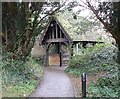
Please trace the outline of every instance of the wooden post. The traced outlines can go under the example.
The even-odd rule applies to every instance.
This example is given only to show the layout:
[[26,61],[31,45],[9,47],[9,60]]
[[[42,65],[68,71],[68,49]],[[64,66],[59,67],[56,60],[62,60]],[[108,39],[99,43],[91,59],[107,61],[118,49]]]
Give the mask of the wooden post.
[[69,53],[69,59],[71,56],[71,48],[70,43],[68,43],[68,47]]
[[71,52],[70,50],[71,54],[70,52],[71,55],[71,59],[73,55],[73,42],[70,47]]
[[82,47],[86,48],[87,42],[83,42],[83,43]]
[[56,38],[58,38],[58,33],[57,22],[55,26],[56,28]]
[[78,44],[75,44],[75,53],[77,56],[78,52]]
[[48,48],[46,43],[45,45],[45,51],[46,49],[45,58],[45,66],[48,66]]
[[59,43],[55,43],[56,51],[58,55],[59,52]]
[[54,34],[55,36],[54,31],[54,26],[53,24],[52,31],[52,37],[51,35],[52,38],[50,39],[54,39],[55,38]]
[[51,39],[52,38],[51,34],[52,36],[52,31],[48,34],[48,38]]
[[61,32],[62,33],[60,28],[60,39],[62,36]]
[[60,68],[62,65],[62,53],[61,46],[61,42],[59,42],[59,48],[60,60]]

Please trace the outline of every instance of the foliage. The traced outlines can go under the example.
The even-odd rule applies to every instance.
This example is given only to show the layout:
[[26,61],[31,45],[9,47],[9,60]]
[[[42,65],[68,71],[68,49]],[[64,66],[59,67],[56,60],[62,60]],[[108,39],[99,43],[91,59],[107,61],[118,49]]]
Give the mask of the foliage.
[[[94,22],[91,20],[85,17],[79,16],[77,16],[77,19],[73,19],[73,13],[75,12],[66,10],[64,12],[60,12],[55,14],[55,16],[60,23],[63,27],[65,30],[69,35],[72,40],[88,40],[93,39],[98,41],[98,38],[102,38],[101,37],[102,34],[100,33],[104,32],[103,29],[101,29],[103,27],[99,25],[101,25],[100,22]],[[99,29],[102,31],[98,31]]]
[[101,2],[99,5],[97,11],[98,9],[99,14],[99,18],[102,19],[102,22],[106,30],[110,32],[112,35],[114,39],[115,37],[116,43],[118,46],[118,48],[117,61],[120,65],[120,34],[119,36],[120,31],[119,26],[120,22],[119,24],[120,18],[119,19],[120,13],[120,9],[119,5],[120,7],[120,2]]
[[116,56],[117,49],[116,47],[112,45],[102,44],[98,44],[94,46],[84,49],[80,49],[79,54],[80,55],[77,55],[73,56],[69,63],[69,66],[65,71],[71,74],[76,77],[78,77],[84,72],[88,74],[86,75],[91,75],[97,77],[96,82],[90,84],[87,90],[87,94],[88,96],[97,97],[105,96],[106,97],[117,97],[118,95],[119,88],[118,77],[118,69],[120,65],[116,63],[115,59],[114,59]]
[[[108,86],[102,86],[102,87],[98,85],[94,84],[96,83],[90,83],[92,84],[88,87],[88,91],[89,97],[118,97],[118,90],[114,90],[114,86],[111,87],[113,88],[109,88]],[[117,84],[116,86],[118,86]],[[107,79],[106,78],[106,80],[107,80]],[[118,89],[118,88],[117,87],[117,89]]]
[[37,64],[41,64],[42,67],[44,63],[44,57],[42,56],[38,56],[40,57],[35,57],[34,59]]
[[[77,72],[78,70],[77,71],[78,67],[81,72],[89,72],[90,67],[91,69],[92,67],[93,69],[93,70],[97,70],[97,68],[101,67],[98,65],[101,65],[105,63],[107,61],[103,59],[103,58],[107,57],[108,59],[108,56],[104,56],[103,53],[106,55],[108,54],[109,55],[109,53],[107,51],[108,48],[109,50],[109,47],[103,48],[107,45],[103,44],[96,44],[95,46],[91,47],[84,49],[86,48],[80,48],[79,53],[78,51],[78,55],[75,55],[70,59],[69,64],[69,68],[67,69],[71,68],[76,69]],[[106,53],[103,51],[106,50]],[[80,74],[76,75],[76,76],[80,76],[78,75]],[[96,65],[96,68],[94,68],[93,67],[95,67]],[[111,50],[112,52],[112,47]],[[113,56],[109,57],[110,58]]]
[[[36,37],[40,34],[47,22],[50,16],[55,12],[60,9],[61,6],[57,3],[51,2],[3,2],[2,5],[2,40],[3,58],[1,63],[0,61],[0,65],[2,68],[2,81],[4,93],[4,95],[6,95],[10,93],[14,96],[13,94],[16,90],[16,95],[20,96],[21,95],[25,92],[25,93],[29,93],[34,89],[38,79],[41,79],[43,72],[42,68],[39,65],[43,63],[41,58],[33,59],[28,57],[30,54],[32,48],[33,48],[35,41]],[[51,6],[50,9],[46,9],[43,5],[47,5]],[[29,84],[30,86],[26,85]],[[11,88],[8,90],[6,89]],[[39,62],[40,64],[37,63]],[[18,93],[17,91],[18,89]]]
[[96,19],[100,22],[101,22],[104,27],[105,30],[112,34],[113,37],[116,41],[117,46],[118,44],[118,48],[117,61],[120,65],[120,37],[119,33],[120,33],[119,25],[120,17],[119,19],[120,13],[120,2],[111,2],[113,1],[108,2],[102,1],[103,2],[96,1],[98,2],[93,2],[90,0],[79,1],[79,0],[78,1],[74,0],[74,1],[69,2],[67,6],[68,9],[70,9],[70,11],[75,8],[77,7],[81,8],[77,10],[75,14],[77,17],[77,14],[81,14],[81,11],[86,9],[90,9],[88,10],[92,12],[90,13],[94,15],[91,15],[96,17],[92,18],[92,20],[96,21]]
[[49,53],[51,54],[56,53],[56,48],[55,44],[51,44],[49,48]]
[[[118,80],[119,82],[118,75],[118,66],[120,65],[116,64],[113,64],[110,66],[105,65],[108,67],[104,67],[102,68],[107,68],[105,69],[107,70],[103,69],[107,72],[106,75],[102,76],[97,78],[96,83],[91,83],[88,87],[88,93],[90,96],[105,97],[118,97],[119,93],[119,89],[120,90],[118,86],[119,86]],[[99,91],[96,91],[97,90]]]
[[32,80],[28,81],[28,82],[17,85],[12,86],[14,85],[4,86],[4,88],[2,89],[2,93],[3,97],[20,97],[27,96],[34,91],[35,87],[36,87],[36,83],[38,83],[34,80]]
[[[13,96],[14,91],[16,91],[16,97],[17,95],[20,96],[24,92],[27,94],[34,90],[35,87],[37,83],[36,81],[42,78],[43,70],[40,65],[41,64],[42,66],[42,59],[33,59],[28,57],[30,54],[32,48],[33,48],[35,41],[36,37],[40,34],[47,22],[49,18],[49,16],[59,9],[60,7],[58,3],[56,4],[49,2],[49,6],[54,4],[54,5],[58,5],[55,7],[56,6],[51,6],[51,8],[50,9],[46,9],[42,6],[48,4],[48,2],[3,2],[2,5],[2,40],[3,58],[1,63],[0,61],[0,65],[2,68],[2,78],[3,90],[4,90],[3,94],[6,95],[10,93],[12,93]],[[26,85],[29,84],[30,86]],[[37,63],[39,62],[40,64]],[[7,89],[10,88],[9,90]],[[43,15],[44,13],[44,17]],[[18,89],[18,93],[17,91]]]
[[[57,5],[57,9],[53,9],[56,7],[54,6],[52,6],[51,9],[45,9],[43,6],[46,4],[48,4],[48,1],[47,3],[43,2],[9,2],[3,2],[2,5],[2,36],[3,46],[6,51],[13,52],[14,58],[12,59],[16,59],[20,57],[21,59],[25,60],[26,58],[30,53],[33,46],[35,42],[36,36],[38,36],[44,28],[44,26],[47,22],[49,18],[48,18],[50,14],[52,14],[59,9],[59,5],[52,2],[49,2],[49,6],[54,4]],[[44,14],[45,15],[43,18],[43,15],[41,17],[41,14]]]
[[119,11],[119,7],[120,3],[116,2],[100,2],[97,9],[98,10],[98,14],[101,19],[103,20],[103,24],[105,24],[105,28],[111,33],[112,33],[112,34],[115,39],[119,39],[119,34],[118,25],[118,21],[119,13],[118,15]]
[[14,62],[14,60],[10,58],[11,54],[12,53],[4,53],[6,57],[5,58],[3,54],[3,59],[0,63],[0,66],[2,66],[2,78],[3,96],[26,96],[30,94],[35,88],[39,80],[40,81],[42,78],[43,74],[43,70],[41,66],[40,66],[41,64],[36,63],[35,59],[34,59],[30,57],[29,57],[27,62],[25,64],[24,61],[20,60],[15,60]]

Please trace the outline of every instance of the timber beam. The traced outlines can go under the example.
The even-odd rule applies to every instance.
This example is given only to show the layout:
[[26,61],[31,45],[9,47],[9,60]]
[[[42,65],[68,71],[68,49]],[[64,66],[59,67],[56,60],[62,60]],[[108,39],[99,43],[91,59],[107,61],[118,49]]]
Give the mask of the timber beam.
[[46,40],[46,43],[55,42],[62,42],[69,41],[67,39],[63,38],[58,38],[56,39],[50,39]]

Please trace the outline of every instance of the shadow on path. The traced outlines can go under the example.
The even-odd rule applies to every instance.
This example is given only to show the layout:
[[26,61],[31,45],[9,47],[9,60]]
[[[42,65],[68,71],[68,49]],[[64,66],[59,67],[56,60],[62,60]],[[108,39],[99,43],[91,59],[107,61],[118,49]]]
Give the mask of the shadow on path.
[[53,67],[45,67],[44,70],[45,68],[44,72],[44,76],[43,80],[42,80],[40,85],[38,85],[37,89],[35,91],[30,97],[74,97],[75,95],[74,90],[69,78],[64,72],[64,68],[60,67],[55,68]]

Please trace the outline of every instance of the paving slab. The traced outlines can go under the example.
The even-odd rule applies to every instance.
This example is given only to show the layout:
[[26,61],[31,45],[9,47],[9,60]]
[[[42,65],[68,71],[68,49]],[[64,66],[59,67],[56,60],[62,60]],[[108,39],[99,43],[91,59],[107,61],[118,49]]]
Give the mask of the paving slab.
[[61,67],[53,68],[55,67],[45,67],[44,70],[44,75],[43,79],[40,84],[40,86],[39,84],[35,91],[30,97],[75,97],[74,89],[68,76],[64,73],[64,69],[62,68],[61,70]]

